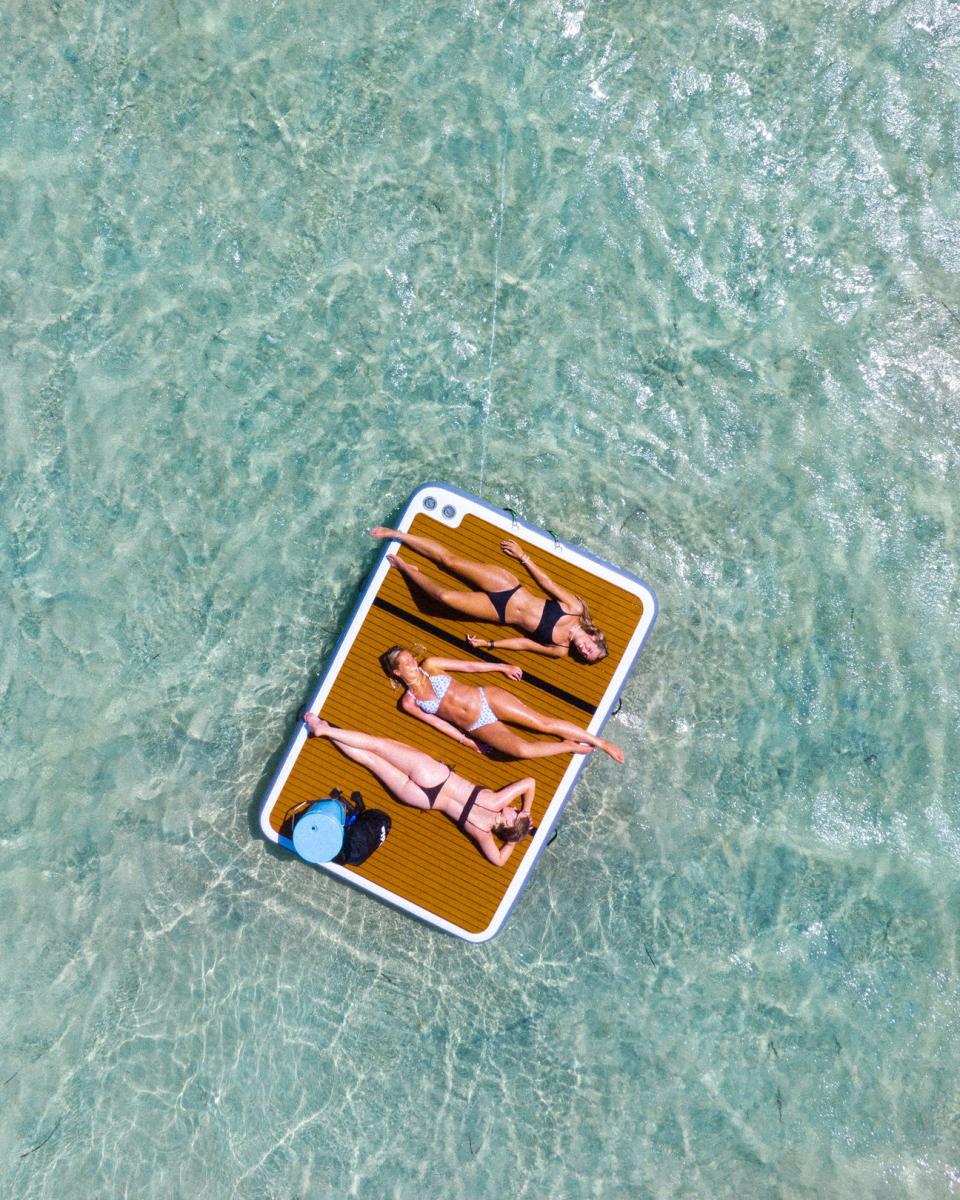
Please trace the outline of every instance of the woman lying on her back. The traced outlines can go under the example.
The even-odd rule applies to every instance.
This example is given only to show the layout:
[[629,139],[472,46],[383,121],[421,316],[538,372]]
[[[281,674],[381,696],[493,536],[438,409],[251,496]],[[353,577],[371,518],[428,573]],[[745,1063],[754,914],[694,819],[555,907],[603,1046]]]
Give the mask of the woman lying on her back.
[[[549,717],[538,712],[501,687],[487,685],[479,687],[462,683],[445,672],[478,673],[501,673],[516,681],[522,677],[521,668],[511,665],[472,662],[426,657],[421,661],[407,648],[395,646],[380,656],[380,664],[394,686],[406,689],[400,703],[404,711],[460,742],[478,749],[477,742],[482,742],[511,757],[520,758],[545,757],[568,753],[588,753],[594,748],[600,748],[621,764],[625,756],[618,746],[568,721]],[[559,742],[524,739],[503,722],[565,739]]]
[[473,591],[451,588],[432,580],[418,567],[394,555],[387,556],[389,562],[406,577],[412,585],[456,613],[481,620],[514,626],[525,636],[493,640],[472,636],[467,639],[473,646],[528,651],[559,658],[569,656],[582,663],[594,664],[608,655],[605,637],[593,622],[584,601],[555,583],[543,568],[534,563],[515,540],[506,540],[501,543],[502,552],[522,563],[536,584],[551,597],[545,600],[529,591],[512,572],[499,565],[482,563],[457,555],[433,539],[378,526],[370,530],[374,538],[397,540],[473,586]]
[[[308,711],[303,718],[312,736],[328,738],[349,758],[370,770],[397,801],[415,808],[442,812],[477,845],[486,858],[496,866],[502,866],[510,857],[517,843],[534,833],[531,814],[536,782],[531,778],[523,779],[497,790],[476,786],[427,754],[395,740],[337,728]],[[511,805],[518,797],[523,801],[519,811]],[[505,843],[497,845],[497,838]]]

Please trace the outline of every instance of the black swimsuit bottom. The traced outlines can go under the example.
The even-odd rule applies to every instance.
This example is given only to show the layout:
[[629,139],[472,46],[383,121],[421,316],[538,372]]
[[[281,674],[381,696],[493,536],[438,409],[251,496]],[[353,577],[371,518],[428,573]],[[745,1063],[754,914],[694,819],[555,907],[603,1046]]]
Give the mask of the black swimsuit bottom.
[[452,768],[448,768],[448,775],[442,782],[437,785],[428,787],[423,785],[418,785],[426,797],[430,808],[433,808],[440,793],[453,772]]
[[486,593],[498,614],[498,618],[501,623],[506,623],[505,613],[510,598],[519,590],[522,585],[518,584],[514,588],[499,591]]

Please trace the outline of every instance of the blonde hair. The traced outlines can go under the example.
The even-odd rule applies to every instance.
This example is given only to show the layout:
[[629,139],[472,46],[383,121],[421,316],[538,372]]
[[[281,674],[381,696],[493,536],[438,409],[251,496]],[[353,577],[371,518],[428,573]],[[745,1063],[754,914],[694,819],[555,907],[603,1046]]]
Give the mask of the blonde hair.
[[577,598],[582,605],[583,610],[579,618],[579,623],[582,630],[594,639],[600,653],[597,659],[584,659],[571,643],[569,653],[576,661],[590,665],[599,661],[608,655],[609,651],[604,633],[594,623],[587,604],[579,595]]
[[401,685],[396,676],[396,661],[399,654],[405,651],[413,654],[418,664],[428,655],[425,647],[415,643],[412,649],[398,645],[393,646],[379,656],[379,662],[382,669],[387,676],[393,689],[397,690]]

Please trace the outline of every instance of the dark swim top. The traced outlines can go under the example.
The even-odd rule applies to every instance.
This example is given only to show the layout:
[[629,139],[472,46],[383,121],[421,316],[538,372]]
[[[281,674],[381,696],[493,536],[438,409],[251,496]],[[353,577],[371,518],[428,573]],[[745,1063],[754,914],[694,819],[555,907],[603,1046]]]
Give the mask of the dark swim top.
[[470,794],[456,823],[458,828],[465,832],[465,827],[468,822],[470,814],[475,804],[480,791],[483,790],[481,786],[475,786]]
[[563,616],[572,615],[565,612],[557,601],[551,598],[545,601],[543,611],[537,628],[530,636],[536,641],[545,646],[553,645],[553,634],[557,623]]
[[437,785],[428,787],[423,785],[419,785],[421,790],[427,798],[428,805],[432,810],[440,793],[446,784],[453,772],[452,768],[448,768],[448,774],[443,781]]
[[508,602],[511,597],[520,589],[521,585],[519,584],[513,588],[494,592],[486,592],[497,613],[500,622],[505,623],[506,619],[505,615]]

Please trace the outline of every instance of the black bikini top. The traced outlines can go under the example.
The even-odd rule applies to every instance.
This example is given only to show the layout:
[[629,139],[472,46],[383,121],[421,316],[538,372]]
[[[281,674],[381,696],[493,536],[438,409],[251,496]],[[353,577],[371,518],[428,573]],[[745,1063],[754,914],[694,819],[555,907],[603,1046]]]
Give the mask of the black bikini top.
[[530,635],[534,640],[545,646],[553,646],[553,635],[556,625],[563,616],[574,615],[566,613],[555,599],[550,598],[545,601],[543,611],[537,629]]

